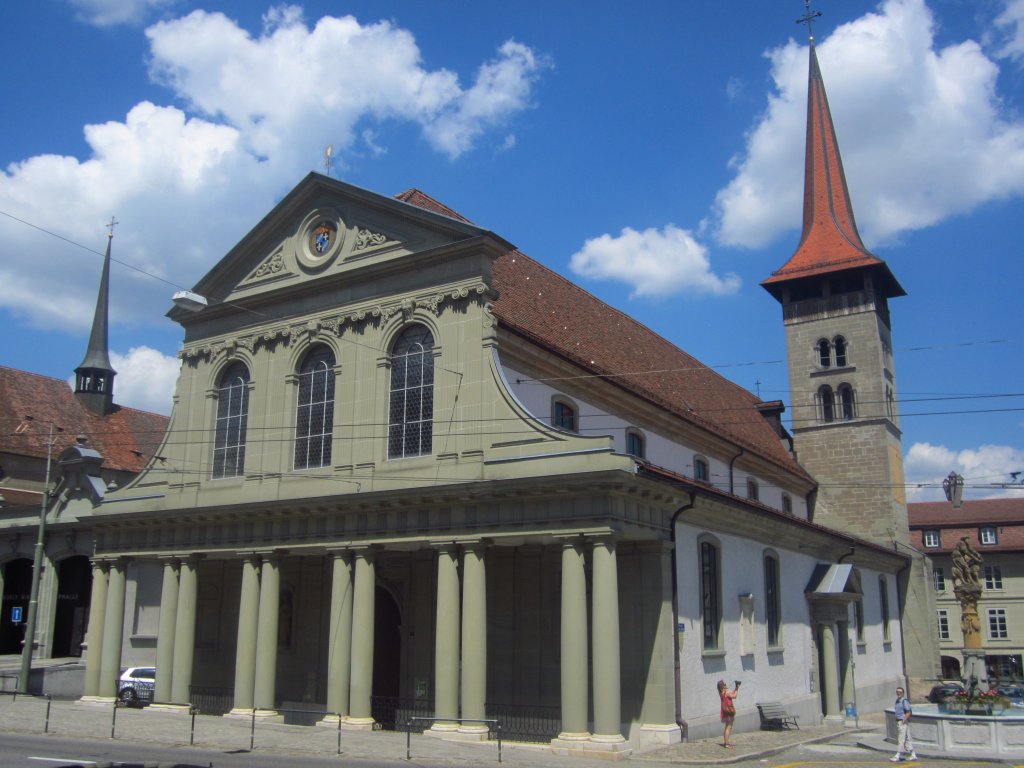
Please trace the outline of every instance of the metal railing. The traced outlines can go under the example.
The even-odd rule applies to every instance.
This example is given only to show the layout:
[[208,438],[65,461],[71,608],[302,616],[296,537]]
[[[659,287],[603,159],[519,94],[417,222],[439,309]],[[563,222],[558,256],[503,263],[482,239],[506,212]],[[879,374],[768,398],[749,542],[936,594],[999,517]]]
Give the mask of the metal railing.
[[530,705],[515,705],[486,703],[486,711],[488,715],[501,721],[504,740],[532,743],[546,743],[557,737],[561,729],[561,709],[556,706]]
[[199,709],[201,714],[222,715],[231,711],[234,706],[234,688],[224,686],[204,686],[190,685],[189,690],[191,704]]
[[43,732],[48,734],[49,730],[50,716],[51,712],[52,698],[49,694],[36,694],[13,691],[0,691],[0,696],[11,696],[12,705],[17,702],[18,697],[34,699],[44,699],[46,703]]
[[371,716],[374,721],[374,729],[395,731],[404,730],[410,718],[422,718],[434,715],[432,702],[414,698],[409,698],[385,696],[371,696]]

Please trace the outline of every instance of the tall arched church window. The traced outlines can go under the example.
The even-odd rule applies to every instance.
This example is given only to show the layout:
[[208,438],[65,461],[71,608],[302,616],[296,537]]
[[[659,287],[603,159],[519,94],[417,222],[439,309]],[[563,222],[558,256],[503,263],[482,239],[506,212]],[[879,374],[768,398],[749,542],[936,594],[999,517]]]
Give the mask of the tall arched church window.
[[852,420],[855,416],[855,402],[853,388],[847,384],[843,384],[838,387],[837,391],[839,402],[839,409],[842,420]]
[[834,394],[830,386],[825,385],[820,388],[818,393],[821,415],[821,420],[826,423],[834,421],[835,417],[835,409]]
[[773,553],[766,553],[763,560],[764,572],[765,606],[765,619],[767,638],[767,644],[769,648],[780,646],[781,618],[781,595],[779,565],[778,557]]
[[835,355],[835,363],[837,367],[843,367],[847,365],[847,345],[843,336],[836,336],[833,341],[833,347]]
[[824,338],[818,341],[817,348],[818,362],[820,367],[827,368],[831,366],[831,346],[829,341]]
[[325,346],[316,346],[306,356],[299,370],[294,469],[301,469],[327,466],[331,463],[334,398],[335,394],[335,357],[333,351]]
[[413,325],[403,331],[394,344],[390,358],[391,370],[388,447],[388,458],[401,458],[429,454],[432,448],[433,390],[434,377],[433,358],[434,339],[429,329],[421,325]]
[[249,372],[246,366],[240,362],[235,362],[226,369],[221,377],[217,391],[218,398],[214,445],[212,478],[216,479],[243,475],[244,469],[248,408],[248,394]]

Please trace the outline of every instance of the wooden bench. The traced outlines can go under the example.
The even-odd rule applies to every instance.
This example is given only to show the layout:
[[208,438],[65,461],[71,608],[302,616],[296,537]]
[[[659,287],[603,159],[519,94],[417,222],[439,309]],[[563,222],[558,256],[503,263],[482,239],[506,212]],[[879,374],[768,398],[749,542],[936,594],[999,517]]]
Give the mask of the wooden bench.
[[756,704],[760,716],[761,730],[780,730],[792,727],[799,729],[798,720],[798,716],[793,715],[788,713],[783,705],[778,702],[766,702]]

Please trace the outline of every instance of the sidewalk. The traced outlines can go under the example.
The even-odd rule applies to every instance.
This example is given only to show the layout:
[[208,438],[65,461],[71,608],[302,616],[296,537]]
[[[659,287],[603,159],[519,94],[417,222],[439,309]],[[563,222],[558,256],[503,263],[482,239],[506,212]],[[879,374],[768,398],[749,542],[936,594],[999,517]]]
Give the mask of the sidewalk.
[[[184,711],[120,708],[107,705],[55,700],[49,703],[49,719],[47,723],[47,701],[43,698],[0,696],[0,721],[7,732],[48,733],[60,736],[103,740],[114,734],[117,741],[133,741],[182,747],[182,760],[186,760],[189,746],[222,751],[249,751],[268,754],[330,756],[338,754],[339,734],[336,727],[287,725],[250,720],[198,715],[194,719]],[[849,733],[853,745],[853,732],[840,726],[823,725],[778,732],[755,731],[735,734],[736,749],[726,751],[717,739],[701,740],[663,748],[629,758],[649,768],[659,765],[709,765],[733,763],[772,755],[801,744],[828,740]],[[405,733],[382,731],[341,731],[340,753],[348,758],[390,761],[406,761],[408,747],[413,759],[472,766],[498,760],[497,742],[449,741],[413,733],[408,740]],[[609,761],[597,758],[567,758],[549,753],[546,746],[503,742],[501,760],[509,765],[537,768],[607,766]],[[877,723],[861,721],[862,731],[881,727],[880,716]]]

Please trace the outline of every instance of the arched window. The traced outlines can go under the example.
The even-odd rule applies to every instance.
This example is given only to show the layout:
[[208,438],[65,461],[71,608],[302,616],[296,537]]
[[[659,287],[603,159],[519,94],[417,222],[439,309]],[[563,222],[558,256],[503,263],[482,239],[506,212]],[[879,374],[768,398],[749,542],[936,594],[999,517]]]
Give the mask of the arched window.
[[839,412],[843,420],[852,420],[855,416],[855,408],[854,393],[852,387],[848,384],[843,384],[838,387],[837,391],[839,402]]
[[719,648],[722,612],[721,607],[721,565],[719,548],[712,541],[704,540],[699,544],[700,579],[701,583],[703,647],[706,651]]
[[694,479],[703,482],[710,482],[710,477],[709,464],[707,460],[701,457],[694,457]]
[[626,432],[626,450],[627,454],[641,459],[645,457],[645,441],[642,433],[635,429],[628,429]]
[[817,348],[818,360],[820,367],[827,368],[831,366],[831,346],[829,341],[823,338],[818,341]]
[[553,403],[552,422],[555,427],[568,431],[574,432],[578,432],[577,421],[577,415],[576,408],[569,402],[563,399],[556,399]]
[[432,448],[433,390],[434,371],[433,366],[433,352],[434,340],[429,329],[421,325],[413,325],[403,331],[394,344],[390,360],[391,370],[388,452],[389,458],[401,458],[429,454]]
[[217,390],[217,412],[215,430],[212,479],[240,476],[244,473],[244,467],[248,406],[248,393],[249,371],[243,363],[235,362],[226,369],[222,375]]
[[836,336],[833,341],[833,346],[835,354],[835,363],[837,367],[843,367],[847,365],[847,346],[844,337],[840,336]]
[[821,416],[821,420],[825,422],[830,422],[834,421],[835,415],[835,409],[834,394],[830,386],[825,385],[820,388],[818,394],[820,404]]
[[780,646],[781,614],[781,597],[779,563],[779,559],[774,553],[766,552],[763,559],[764,575],[765,603],[765,617],[767,637],[767,646],[771,648]]
[[894,393],[892,387],[886,384],[885,391],[887,414],[890,419],[894,419],[896,411]]
[[294,468],[299,469],[328,466],[331,462],[333,417],[335,389],[335,357],[333,351],[325,346],[316,346],[306,356],[299,371]]

